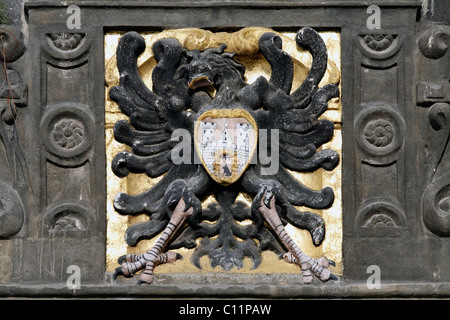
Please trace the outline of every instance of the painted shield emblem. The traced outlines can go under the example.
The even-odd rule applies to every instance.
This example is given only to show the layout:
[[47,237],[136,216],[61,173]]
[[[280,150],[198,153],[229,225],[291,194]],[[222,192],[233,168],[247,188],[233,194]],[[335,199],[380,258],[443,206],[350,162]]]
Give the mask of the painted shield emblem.
[[258,132],[256,122],[252,116],[246,111],[242,109],[214,109],[205,112],[199,118],[196,123],[194,131],[195,148],[198,156],[209,175],[217,182],[223,185],[228,185],[237,181],[245,171],[254,155],[256,151]]

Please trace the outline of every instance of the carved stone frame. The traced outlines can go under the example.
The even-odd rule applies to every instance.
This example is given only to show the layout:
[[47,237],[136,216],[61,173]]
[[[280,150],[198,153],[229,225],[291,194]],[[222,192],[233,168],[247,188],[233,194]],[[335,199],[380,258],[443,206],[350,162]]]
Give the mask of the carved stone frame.
[[[190,296],[279,297],[424,296],[441,295],[448,291],[450,260],[441,252],[448,252],[449,241],[427,229],[422,216],[422,196],[425,192],[423,206],[427,206],[430,174],[422,169],[425,158],[421,152],[425,149],[432,155],[439,146],[424,143],[423,134],[431,131],[425,108],[417,107],[416,83],[422,75],[415,64],[425,59],[418,55],[416,21],[421,4],[420,0],[380,1],[382,21],[380,30],[369,30],[366,26],[368,15],[366,1],[253,2],[187,2],[181,7],[174,1],[148,3],[98,0],[81,2],[82,24],[80,30],[67,30],[67,7],[60,2],[36,1],[26,3],[25,12],[29,26],[26,76],[29,87],[29,108],[23,115],[31,147],[25,151],[34,195],[22,195],[27,218],[23,230],[13,239],[2,241],[11,259],[11,275],[2,281],[10,284],[7,289],[0,284],[0,295],[42,295],[42,283],[47,287],[46,295],[75,295],[61,286],[67,277],[66,269],[69,264],[80,265],[86,289],[79,295],[136,296]],[[104,91],[103,33],[107,30],[155,30],[186,27],[235,30],[247,26],[258,26],[284,30],[295,30],[302,26],[340,30],[342,50],[343,157],[343,233],[344,279],[334,286],[318,284],[305,288],[289,278],[284,278],[286,285],[279,285],[280,277],[262,278],[249,275],[244,282],[231,275],[217,276],[209,281],[229,284],[228,289],[195,285],[198,277],[187,274],[183,279],[167,278],[168,285],[153,284],[151,288],[110,285],[105,271],[105,196]],[[52,121],[49,117],[68,117],[86,125],[93,123],[92,131],[87,132],[88,144],[77,153],[55,151],[41,127],[48,128]],[[43,229],[59,213],[84,217],[87,233],[83,238],[64,232],[64,242],[58,233]],[[48,40],[58,34],[83,34],[77,46],[66,51],[52,45]],[[378,264],[382,271],[382,280],[390,283],[375,291],[366,288],[367,267]],[[376,142],[360,135],[384,127],[388,133],[387,140]],[[71,80],[56,91],[52,90],[53,81],[63,74],[70,74]],[[366,35],[387,35],[386,47],[372,45],[373,37]],[[58,196],[50,195],[48,187],[54,184],[61,187]],[[39,283],[23,290],[15,285]],[[72,189],[62,186],[73,185]]]

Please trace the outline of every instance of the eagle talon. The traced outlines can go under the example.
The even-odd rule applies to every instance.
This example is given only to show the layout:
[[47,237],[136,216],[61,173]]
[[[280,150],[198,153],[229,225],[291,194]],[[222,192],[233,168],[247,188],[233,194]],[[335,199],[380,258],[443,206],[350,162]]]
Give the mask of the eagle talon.
[[310,231],[310,233],[312,237],[314,245],[316,245],[317,246],[321,244],[324,238],[325,234],[325,226],[322,222],[322,224],[316,227]]
[[335,275],[331,274],[330,275],[329,280],[338,281],[338,279]]
[[124,272],[123,271],[123,270],[121,266],[116,268],[114,274],[112,276],[112,280],[115,281],[119,275],[121,275],[126,276]]
[[273,191],[267,190],[264,195],[263,200],[265,206],[269,209],[271,209],[270,204],[270,202],[274,195],[272,192]]
[[117,261],[119,265],[121,265],[126,262],[126,255],[123,255],[119,257]]
[[132,277],[138,271],[144,269],[139,278],[138,284],[149,284],[153,282],[153,270],[158,264],[171,263],[182,258],[181,254],[171,251],[163,252],[164,248],[181,225],[192,215],[193,209],[192,207],[186,211],[182,211],[185,206],[185,202],[181,196],[172,214],[171,218],[159,239],[152,249],[141,255],[130,254],[124,255],[119,258],[119,263],[122,262],[122,266],[116,268],[113,277],[113,281],[120,275],[127,277]]
[[317,260],[305,254],[294,242],[286,231],[278,213],[275,207],[275,198],[273,192],[264,186],[258,195],[257,199],[261,203],[257,210],[260,213],[273,229],[276,233],[278,237],[283,243],[288,250],[289,251],[282,256],[285,261],[299,265],[301,269],[303,283],[308,284],[312,282],[313,278],[312,273],[314,275],[324,282],[330,279],[334,280],[337,279],[328,269],[330,265],[335,266],[335,262],[324,257],[322,257]]

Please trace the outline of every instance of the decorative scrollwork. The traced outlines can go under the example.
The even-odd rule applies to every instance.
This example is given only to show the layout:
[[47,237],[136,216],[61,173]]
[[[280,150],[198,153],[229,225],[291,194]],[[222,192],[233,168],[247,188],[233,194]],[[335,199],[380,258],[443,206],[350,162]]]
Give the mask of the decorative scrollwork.
[[27,85],[22,79],[21,75],[14,69],[14,63],[24,55],[26,48],[24,44],[22,31],[10,25],[0,25],[0,59],[2,62],[0,66],[1,79],[0,84],[0,142],[5,151],[6,161],[0,165],[9,168],[10,175],[9,179],[5,177],[5,181],[0,179],[0,239],[7,239],[16,236],[23,228],[25,216],[25,212],[20,195],[16,189],[19,183],[17,174],[19,170],[24,170],[25,160],[22,153],[17,151],[21,148],[20,142],[26,139],[22,136],[18,137],[17,132],[16,121],[19,117],[19,108],[24,108],[27,104]]
[[26,50],[23,38],[23,34],[18,29],[8,25],[0,25],[0,43],[2,46],[2,50],[0,50],[0,59],[5,62],[10,63],[15,61],[22,57]]
[[446,173],[440,177],[433,180],[424,193],[422,200],[422,205],[423,219],[425,224],[430,231],[439,236],[447,237],[450,236],[450,173]]
[[441,131],[443,144],[438,152],[438,162],[433,167],[434,176],[431,182],[426,189],[422,198],[422,207],[423,219],[426,226],[430,231],[439,236],[450,237],[450,173],[447,171],[450,163],[449,152],[450,138],[450,104],[446,103],[435,103],[429,108],[428,116],[431,126],[436,131]]

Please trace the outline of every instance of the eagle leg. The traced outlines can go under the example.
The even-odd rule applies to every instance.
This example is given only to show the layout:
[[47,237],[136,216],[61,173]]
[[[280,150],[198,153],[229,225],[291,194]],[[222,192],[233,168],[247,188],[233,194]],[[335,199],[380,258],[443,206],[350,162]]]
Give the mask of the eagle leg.
[[312,280],[311,272],[322,281],[325,282],[329,280],[337,280],[339,279],[326,268],[335,263],[325,258],[321,258],[317,260],[305,254],[295,243],[286,231],[282,222],[276,210],[275,203],[275,197],[273,193],[265,188],[263,188],[255,199],[255,200],[260,202],[258,209],[259,212],[269,224],[275,232],[277,236],[288,250],[288,254],[284,256],[289,261],[300,265],[302,272],[302,279],[304,283],[310,283]]
[[185,210],[186,205],[184,199],[180,198],[166,227],[152,249],[141,255],[128,254],[119,258],[120,267],[116,268],[113,278],[114,281],[118,275],[122,275],[126,277],[131,277],[139,270],[145,269],[140,276],[137,284],[151,284],[153,281],[154,275],[153,271],[156,266],[161,263],[173,262],[181,258],[181,255],[169,251],[165,253],[163,251],[165,247],[183,224],[192,215],[193,207],[190,207]]

